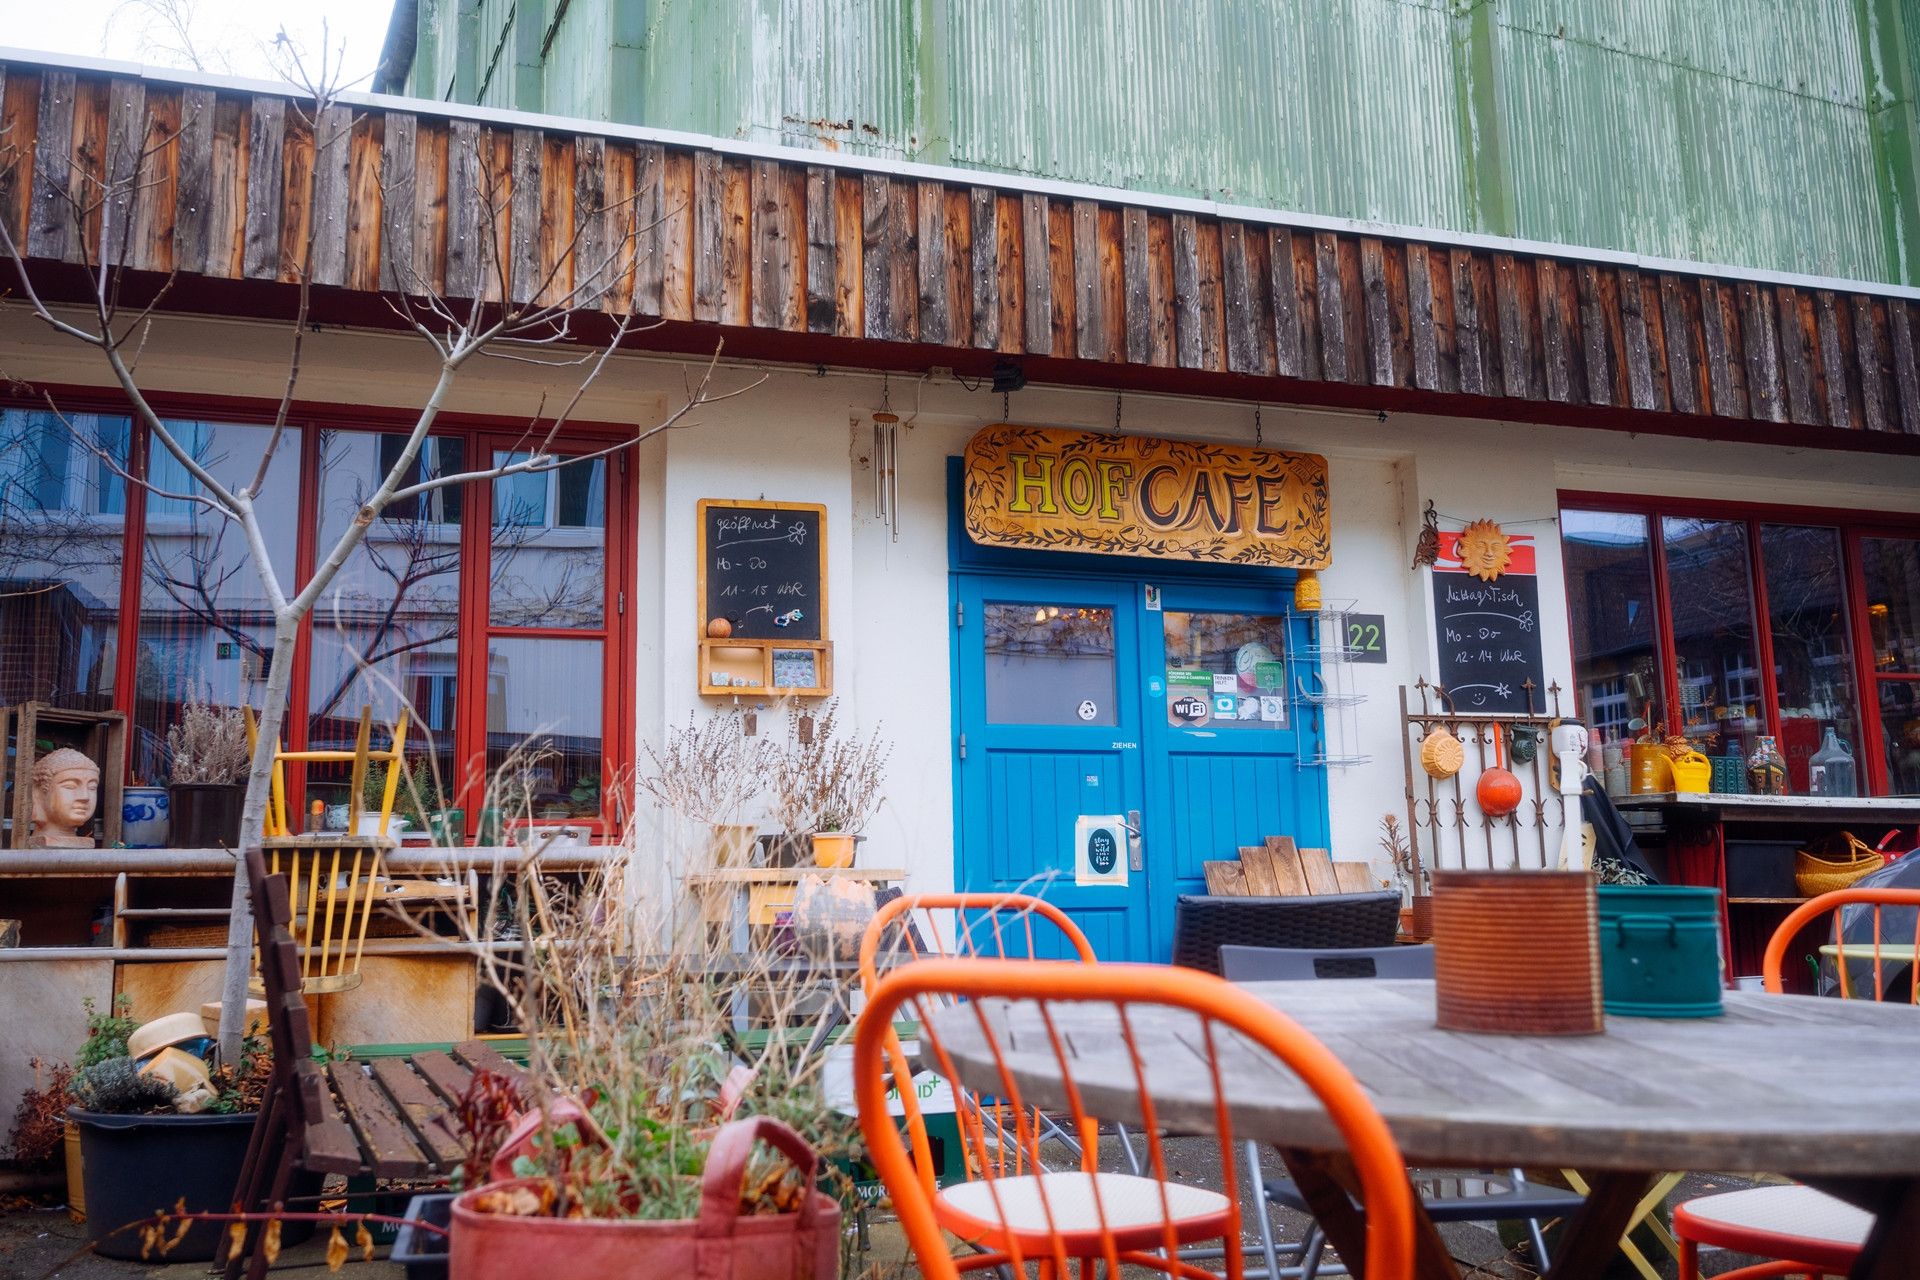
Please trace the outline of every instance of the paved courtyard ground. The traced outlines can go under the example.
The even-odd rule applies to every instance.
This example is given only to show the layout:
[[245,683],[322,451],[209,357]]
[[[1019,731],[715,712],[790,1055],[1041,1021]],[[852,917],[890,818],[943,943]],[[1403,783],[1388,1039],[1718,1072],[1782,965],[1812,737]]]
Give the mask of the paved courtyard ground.
[[[143,1264],[84,1256],[66,1260],[85,1244],[85,1228],[70,1221],[63,1205],[51,1197],[30,1205],[20,1198],[8,1198],[0,1215],[0,1280],[36,1280],[53,1275],[68,1280],[207,1280],[208,1263]],[[1520,1262],[1492,1230],[1473,1225],[1457,1225],[1442,1229],[1465,1277],[1489,1280],[1525,1280],[1536,1272]],[[918,1273],[907,1263],[903,1238],[890,1221],[876,1220],[871,1227],[863,1274],[873,1280],[907,1279]],[[323,1238],[285,1251],[273,1275],[325,1276]],[[1178,1172],[1181,1179],[1219,1186],[1218,1164],[1209,1160],[1213,1147],[1209,1142],[1183,1150],[1171,1143],[1169,1149],[1182,1159]],[[1694,1174],[1675,1192],[1674,1201],[1751,1184],[1730,1176]],[[339,1274],[347,1280],[402,1280],[405,1270],[383,1258],[372,1263],[350,1262]],[[1273,1217],[1278,1240],[1297,1241],[1302,1222],[1297,1216],[1277,1211]],[[1751,1259],[1713,1254],[1702,1261],[1705,1274],[1713,1276]],[[1673,1260],[1662,1253],[1655,1258],[1665,1278],[1677,1275]],[[1623,1263],[1616,1273],[1625,1280],[1636,1274]],[[1250,1256],[1248,1266],[1258,1266],[1257,1256]]]

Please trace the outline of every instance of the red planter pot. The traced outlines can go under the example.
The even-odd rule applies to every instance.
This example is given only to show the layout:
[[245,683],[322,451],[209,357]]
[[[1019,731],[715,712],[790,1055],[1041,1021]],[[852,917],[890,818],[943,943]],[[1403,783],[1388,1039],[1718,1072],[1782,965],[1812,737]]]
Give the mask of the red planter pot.
[[[713,1280],[833,1280],[837,1271],[840,1229],[839,1205],[816,1189],[799,1213],[740,1216],[738,1202],[747,1161],[755,1143],[763,1139],[787,1154],[811,1181],[818,1157],[792,1129],[769,1118],[758,1117],[725,1125],[713,1140],[702,1182],[700,1214],[697,1218],[655,1221],[504,1216],[479,1212],[472,1206],[486,1186],[463,1194],[452,1204],[451,1276],[459,1280],[525,1280],[563,1267],[566,1274],[604,1280],[658,1280],[682,1276]],[[511,1180],[490,1186],[540,1185],[538,1180]]]

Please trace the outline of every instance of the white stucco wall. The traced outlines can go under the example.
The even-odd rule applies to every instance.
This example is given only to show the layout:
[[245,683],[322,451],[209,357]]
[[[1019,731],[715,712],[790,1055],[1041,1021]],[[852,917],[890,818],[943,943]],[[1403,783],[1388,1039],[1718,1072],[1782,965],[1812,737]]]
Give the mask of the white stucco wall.
[[[639,544],[633,583],[637,729],[643,740],[709,702],[696,695],[695,505],[700,498],[790,500],[825,504],[829,542],[828,633],[835,644],[836,686],[851,722],[882,728],[895,742],[886,807],[862,856],[871,865],[905,865],[923,890],[951,884],[953,822],[945,463],[982,424],[1001,420],[1001,398],[948,381],[891,380],[891,404],[901,415],[898,541],[874,518],[868,414],[882,401],[879,376],[773,369],[754,391],[703,411],[694,425],[638,450],[631,468]],[[1330,796],[1334,856],[1380,860],[1375,832],[1382,813],[1405,811],[1397,689],[1434,669],[1428,583],[1409,568],[1422,505],[1430,498],[1453,529],[1461,518],[1488,517],[1536,539],[1547,678],[1571,686],[1570,653],[1555,520],[1559,489],[1589,489],[1893,511],[1920,509],[1920,459],[1642,437],[1627,433],[1472,420],[1264,407],[1264,442],[1330,458],[1335,564],[1323,577],[1325,595],[1385,616],[1389,663],[1353,668],[1354,687],[1368,696],[1347,749],[1372,756],[1371,763],[1332,772]],[[238,322],[168,319],[150,341],[141,370],[150,388],[271,398],[284,375],[282,331]],[[417,402],[433,370],[420,343],[397,335],[327,331],[308,338],[301,397],[313,401],[404,406]],[[582,420],[648,425],[684,394],[684,366],[663,359],[616,358],[576,412]],[[100,384],[98,358],[43,331],[14,307],[0,306],[0,375],[53,383]],[[1125,431],[1249,444],[1254,436],[1251,406],[1128,395],[1122,413]],[[551,405],[577,372],[492,361],[463,376],[449,409],[510,417],[533,414],[544,390]],[[1008,417],[1015,422],[1111,429],[1112,394],[1033,388],[1014,395]],[[716,380],[733,386],[759,376],[756,369],[724,370]]]

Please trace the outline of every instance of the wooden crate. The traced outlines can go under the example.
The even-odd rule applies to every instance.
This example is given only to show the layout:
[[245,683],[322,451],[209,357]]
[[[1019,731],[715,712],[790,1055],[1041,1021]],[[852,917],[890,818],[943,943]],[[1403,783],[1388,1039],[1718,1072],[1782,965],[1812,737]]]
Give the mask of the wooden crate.
[[11,774],[13,780],[11,846],[28,848],[33,803],[31,773],[38,757],[37,742],[42,733],[89,756],[102,770],[96,818],[99,848],[113,848],[121,839],[122,810],[126,757],[126,716],[118,711],[86,711],[55,707],[41,702],[30,702],[0,710],[0,730],[7,733],[14,745]]

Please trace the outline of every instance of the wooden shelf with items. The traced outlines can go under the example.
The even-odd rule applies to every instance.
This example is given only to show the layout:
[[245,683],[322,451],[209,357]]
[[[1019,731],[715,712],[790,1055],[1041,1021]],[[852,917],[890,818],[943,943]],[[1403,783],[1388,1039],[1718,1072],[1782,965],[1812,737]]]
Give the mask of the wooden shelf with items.
[[699,678],[701,695],[722,696],[749,693],[758,696],[828,697],[832,692],[832,643],[827,641],[791,641],[748,639],[705,639],[699,644]]

